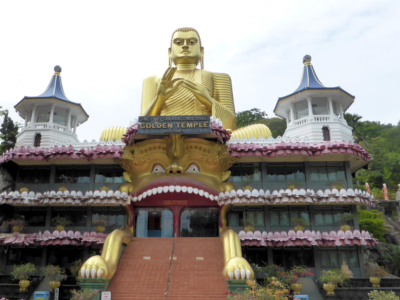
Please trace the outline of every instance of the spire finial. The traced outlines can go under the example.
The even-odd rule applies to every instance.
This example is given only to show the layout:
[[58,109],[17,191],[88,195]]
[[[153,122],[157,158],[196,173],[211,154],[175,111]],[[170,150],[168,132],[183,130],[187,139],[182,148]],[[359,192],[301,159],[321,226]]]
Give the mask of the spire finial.
[[62,68],[58,65],[57,64],[54,68],[55,73],[56,75],[60,75],[60,74],[62,70]]
[[306,55],[303,57],[303,61],[304,65],[311,65],[311,56],[307,54],[308,55]]

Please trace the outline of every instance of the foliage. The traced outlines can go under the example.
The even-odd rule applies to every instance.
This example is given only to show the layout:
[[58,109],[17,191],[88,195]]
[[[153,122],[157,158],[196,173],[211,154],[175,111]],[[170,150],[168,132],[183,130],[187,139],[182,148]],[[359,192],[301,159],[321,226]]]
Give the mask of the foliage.
[[12,276],[14,280],[28,280],[30,276],[31,276],[36,273],[36,268],[34,264],[32,263],[26,263],[28,264],[14,265],[11,275]]
[[323,270],[321,274],[319,279],[321,282],[335,284],[333,285],[343,284],[343,283],[348,277],[341,269],[337,269],[335,270]]
[[52,224],[53,226],[57,226],[61,225],[62,226],[66,226],[70,224],[72,222],[68,220],[64,217],[60,217],[58,214],[58,216],[53,218],[52,220]]
[[350,221],[354,220],[354,215],[349,213],[343,213],[345,214],[340,214],[340,219],[344,221],[346,225],[350,225],[351,223]]
[[[247,280],[247,284],[252,288],[250,289],[245,289],[243,294],[233,294],[228,295],[228,299],[239,299],[254,300],[258,299],[273,300],[289,300],[289,288],[284,284],[278,281],[271,283],[264,287],[260,286],[255,280]],[[294,300],[298,300],[298,298],[294,298]]]
[[244,127],[253,124],[257,123],[259,120],[264,119],[267,115],[264,111],[260,111],[260,109],[256,108],[236,113],[237,127],[238,128]]
[[95,226],[107,226],[108,223],[106,219],[100,218],[95,219],[92,223]]
[[382,291],[374,290],[368,294],[369,298],[369,300],[400,300],[400,297],[396,296],[397,295],[393,292],[395,291]]
[[359,224],[361,229],[373,234],[373,237],[377,239],[381,242],[386,242],[384,235],[387,231],[388,230],[384,228],[384,221],[383,216],[382,218],[383,213],[381,213],[376,210],[366,211],[368,210],[362,210],[358,209],[357,212],[358,212],[358,216]]
[[305,227],[310,226],[310,222],[307,221],[301,218],[293,218],[292,221],[293,225],[296,226],[301,226]]
[[99,292],[99,290],[91,289],[86,289],[82,291],[81,289],[80,291],[72,290],[71,293],[72,295],[71,300],[90,300],[94,298]]
[[10,220],[12,221],[5,221],[3,222],[3,226],[18,226],[22,228],[23,230],[25,227],[25,218],[22,214],[15,219]]
[[53,281],[55,281],[57,276],[64,276],[65,274],[65,269],[59,266],[49,265],[45,267],[42,267],[41,269],[43,276],[48,276]]
[[71,273],[71,275],[76,276],[79,272],[79,271],[81,268],[83,264],[81,260],[78,260],[73,262],[71,267],[69,269]]
[[387,275],[387,271],[385,270],[383,266],[380,266],[376,264],[372,264],[365,267],[365,275],[368,277],[377,277],[381,278],[386,276]]
[[400,275],[400,247],[395,245],[389,245],[389,247],[385,247],[385,251],[382,251],[383,255],[383,257],[385,260],[385,264],[391,274],[398,276]]
[[303,266],[296,266],[291,269],[285,272],[281,272],[278,276],[278,280],[283,283],[289,285],[297,282],[299,277],[305,277],[306,275],[313,276],[315,274],[311,273],[311,269],[307,269]]
[[257,123],[266,125],[270,130],[272,134],[273,137],[275,138],[279,136],[283,136],[287,127],[286,120],[274,117],[275,118],[268,118],[262,119],[257,121]]
[[7,110],[5,111],[0,111],[0,115],[4,115],[2,126],[1,124],[0,131],[0,138],[2,141],[0,145],[0,155],[7,151],[8,150],[15,147],[16,141],[16,137],[18,133],[18,124],[13,122],[13,120],[8,116],[8,112]]
[[264,266],[260,266],[256,264],[251,264],[251,266],[256,275],[262,273],[266,273],[267,276],[270,277],[274,276],[277,277],[279,276],[281,272],[279,267],[276,265],[268,265],[267,263],[263,262]]

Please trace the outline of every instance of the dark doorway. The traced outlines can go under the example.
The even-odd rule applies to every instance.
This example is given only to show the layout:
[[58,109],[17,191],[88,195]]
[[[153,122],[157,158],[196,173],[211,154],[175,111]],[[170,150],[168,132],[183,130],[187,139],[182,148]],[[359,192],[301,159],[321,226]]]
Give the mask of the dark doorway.
[[35,135],[34,143],[34,147],[40,147],[41,141],[41,134],[39,133]]
[[219,237],[218,212],[219,212],[218,208],[211,207],[209,208],[186,208],[182,210],[180,224],[180,237]]
[[328,127],[324,126],[323,128],[322,126],[323,136],[324,141],[328,141],[332,140],[330,138],[330,132]]

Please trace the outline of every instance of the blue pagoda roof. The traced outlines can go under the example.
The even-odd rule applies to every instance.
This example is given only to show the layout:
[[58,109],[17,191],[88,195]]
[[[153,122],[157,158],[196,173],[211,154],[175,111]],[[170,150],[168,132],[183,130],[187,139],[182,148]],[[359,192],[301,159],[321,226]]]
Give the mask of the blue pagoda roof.
[[60,75],[61,71],[61,67],[57,65],[54,69],[55,73],[52,77],[48,86],[45,91],[45,92],[40,95],[31,97],[30,96],[26,96],[14,106],[16,108],[20,103],[26,99],[40,99],[47,98],[51,99],[54,98],[71,104],[79,106],[86,115],[88,118],[89,116],[83,108],[81,104],[70,101],[65,94],[62,83],[62,80]]
[[325,87],[319,79],[311,63],[311,55],[306,55],[303,59],[303,63],[304,63],[302,76],[300,84],[298,88],[292,93],[283,97],[279,97],[276,105],[274,111],[275,111],[278,105],[279,101],[283,100],[296,94],[302,92],[306,90],[339,90],[345,93],[350,97],[355,98],[355,97],[341,88],[340,86],[336,87]]

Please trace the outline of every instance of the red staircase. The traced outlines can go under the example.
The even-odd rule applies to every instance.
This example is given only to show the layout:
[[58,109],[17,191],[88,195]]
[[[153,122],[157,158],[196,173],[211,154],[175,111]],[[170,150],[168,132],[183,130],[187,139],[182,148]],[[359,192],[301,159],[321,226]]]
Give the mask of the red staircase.
[[[169,300],[192,299],[226,299],[227,286],[222,276],[223,262],[223,249],[219,238],[177,238],[175,248],[174,255],[177,259],[172,261],[172,265],[168,297]],[[108,288],[112,293],[113,300],[143,299],[165,299],[165,293],[173,244],[173,238],[137,238],[125,248],[116,272]],[[149,260],[143,259],[150,256]]]

